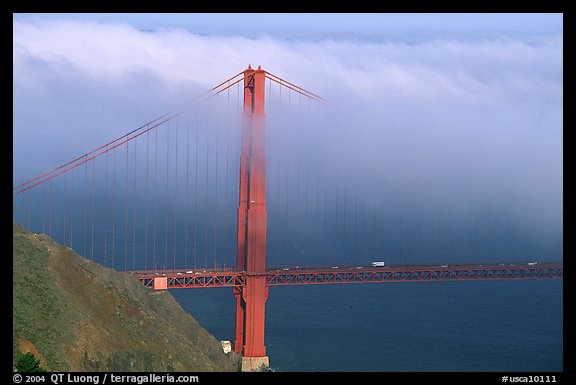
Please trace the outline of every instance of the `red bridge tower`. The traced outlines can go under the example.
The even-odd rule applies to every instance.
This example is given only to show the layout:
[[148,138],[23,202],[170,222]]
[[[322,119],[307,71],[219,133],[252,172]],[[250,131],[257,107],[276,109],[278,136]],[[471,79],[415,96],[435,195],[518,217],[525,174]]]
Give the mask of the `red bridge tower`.
[[263,366],[268,368],[269,364],[264,343],[265,305],[268,295],[268,286],[266,276],[266,183],[265,118],[264,108],[265,92],[265,72],[260,66],[254,71],[250,66],[244,72],[244,104],[240,169],[239,205],[238,212],[238,236],[237,269],[247,273],[246,285],[242,287],[235,287],[233,291],[236,301],[236,313],[234,351],[242,355],[242,371],[255,370]]

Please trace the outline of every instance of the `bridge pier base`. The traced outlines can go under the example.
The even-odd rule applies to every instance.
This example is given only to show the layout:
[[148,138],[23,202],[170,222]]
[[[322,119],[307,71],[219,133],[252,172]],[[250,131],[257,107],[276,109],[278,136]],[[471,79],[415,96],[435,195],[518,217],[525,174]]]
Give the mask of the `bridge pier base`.
[[264,356],[262,357],[242,357],[240,369],[243,372],[259,372],[265,370],[269,367],[269,356]]

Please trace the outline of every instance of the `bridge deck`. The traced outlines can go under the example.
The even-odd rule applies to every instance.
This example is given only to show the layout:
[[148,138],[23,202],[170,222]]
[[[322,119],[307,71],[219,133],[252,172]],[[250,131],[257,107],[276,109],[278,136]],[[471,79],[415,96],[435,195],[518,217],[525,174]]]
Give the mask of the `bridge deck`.
[[540,263],[535,265],[524,263],[516,264],[479,265],[403,266],[377,267],[369,266],[343,267],[326,267],[278,269],[271,269],[262,274],[252,274],[241,271],[230,270],[168,271],[132,271],[145,286],[152,287],[156,278],[166,278],[167,288],[187,288],[230,287],[243,286],[248,276],[266,276],[269,286],[276,286],[318,284],[340,284],[382,282],[413,282],[436,281],[491,280],[508,280],[551,279],[563,277],[563,265],[559,263]]

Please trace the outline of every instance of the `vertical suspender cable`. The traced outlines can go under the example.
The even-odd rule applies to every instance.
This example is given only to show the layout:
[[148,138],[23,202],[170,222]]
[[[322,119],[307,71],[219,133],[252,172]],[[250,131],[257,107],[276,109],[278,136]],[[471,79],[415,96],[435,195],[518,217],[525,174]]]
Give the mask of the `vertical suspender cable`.
[[210,130],[207,130],[206,149],[206,164],[205,197],[205,230],[204,253],[204,267],[205,269],[207,266],[208,238],[209,220],[209,199],[208,201],[209,195],[209,150],[210,150],[209,146]]
[[217,222],[218,214],[218,163],[219,141],[219,132],[217,128],[216,133],[216,142],[215,147],[216,145],[215,158],[215,192],[214,196],[215,200],[214,219],[214,234],[213,241],[214,245],[213,250],[214,268],[216,269],[217,265],[217,226],[218,220]]
[[399,209],[400,212],[399,217],[400,224],[399,225],[399,234],[400,254],[402,259],[405,260],[408,255],[406,252],[405,246],[406,236],[406,228],[407,224],[406,215],[406,210],[404,204],[402,204]]
[[[104,215],[104,256],[103,254],[104,260],[104,266],[107,266],[107,244],[108,210],[108,151],[106,151],[105,160],[105,192]],[[106,146],[106,150],[109,148]]]
[[[321,243],[319,240],[319,235],[318,231],[320,228],[320,212],[319,187],[320,181],[319,183],[320,178],[316,178],[316,192],[315,197],[316,195],[315,204],[316,213],[315,218],[315,224],[314,229],[315,227],[316,231],[314,239],[316,239],[316,248],[315,246],[316,251],[315,254],[317,255],[321,255]],[[315,264],[321,265],[321,261],[315,260]]]
[[184,266],[187,270],[188,266],[188,239],[189,217],[189,148],[190,126],[190,117],[188,116],[187,120],[186,131],[187,135],[186,142],[186,183],[185,218],[185,230],[184,253]]
[[437,258],[441,258],[441,237],[442,221],[442,216],[440,213],[439,215],[437,227],[436,240],[436,254]]
[[385,235],[384,218],[385,216],[383,212],[385,208],[380,208],[381,211],[379,217],[380,215],[380,229],[379,250],[379,254],[377,255],[384,256],[385,243],[384,242]]
[[305,250],[311,255],[311,251],[310,249],[312,246],[310,242],[310,238],[308,235],[311,231],[310,223],[309,216],[310,218],[309,211],[309,171],[306,167],[305,176],[304,201],[305,205],[304,212],[304,233],[306,237],[306,241]]
[[417,237],[416,210],[415,205],[412,205],[412,237],[411,241],[412,259],[415,260],[417,259],[416,246],[417,241]]
[[389,252],[392,256],[394,259],[394,263],[398,264],[395,241],[395,223],[394,218],[395,206],[393,202],[392,201],[390,209],[389,222],[389,244],[388,248]]
[[436,235],[438,231],[438,225],[437,218],[435,214],[431,213],[430,216],[431,216],[431,220],[430,239],[429,246],[430,254],[429,256],[432,260],[433,258],[436,263],[437,252],[439,251],[436,249]]
[[145,239],[144,244],[145,242],[144,259],[144,269],[147,270],[148,250],[148,237],[149,233],[148,228],[148,219],[149,203],[148,199],[149,193],[149,136],[150,132],[146,132],[146,177],[145,200]]
[[[225,145],[226,149],[225,172],[225,181],[224,208],[224,224],[223,241],[222,256],[224,270],[226,268],[227,254],[227,243],[228,235],[227,237],[228,225],[228,162],[228,143],[229,141],[228,136],[229,132],[228,125],[229,121],[225,121],[225,127],[224,136],[226,139]],[[226,107],[230,106],[230,88],[228,88],[227,100]]]
[[368,210],[368,214],[373,222],[372,226],[370,227],[371,231],[371,238],[369,244],[370,245],[368,255],[381,256],[381,242],[380,238],[381,230],[381,222],[379,214],[379,209],[374,194],[371,197],[371,206],[374,210]]
[[[393,255],[396,256],[394,257],[399,256],[397,239],[397,233],[398,231],[397,226],[396,209],[396,205],[397,204],[393,203],[392,210],[392,224],[391,229],[392,229],[391,233],[392,243],[391,241]],[[401,261],[400,259],[400,264],[402,264]]]
[[[17,209],[15,209],[15,216],[16,216],[15,220],[24,228],[25,207],[24,202],[24,196],[22,193],[17,199],[19,200],[19,204],[16,204]],[[19,218],[16,217],[20,216],[19,217]]]
[[94,257],[94,234],[95,230],[94,227],[95,223],[94,219],[95,211],[95,169],[96,159],[94,159],[92,163],[92,172],[91,195],[91,258],[93,261]]
[[288,229],[290,220],[289,213],[289,189],[290,185],[289,174],[289,159],[287,159],[286,174],[286,182],[285,180],[286,188],[285,212],[284,241],[283,255],[284,263],[284,267],[288,266],[289,251],[288,234]]
[[361,254],[363,258],[366,257],[366,223],[365,198],[362,201],[361,210],[362,208],[362,217],[361,238],[361,250],[360,254]]
[[70,183],[71,189],[70,198],[71,202],[70,204],[71,208],[70,213],[70,248],[73,248],[73,230],[74,208],[74,177],[73,179],[74,173],[74,169],[70,170]]
[[455,251],[453,235],[453,225],[454,221],[455,220],[451,219],[448,221],[449,241],[449,246],[448,251],[449,249],[448,255],[451,263],[454,260],[455,256]]
[[27,226],[29,231],[31,231],[30,214],[30,206],[31,202],[30,201],[30,197],[31,191],[28,191],[27,194]]
[[339,189],[340,188],[336,187],[335,204],[335,228],[334,233],[332,237],[332,247],[333,253],[331,262],[333,266],[336,266],[337,261],[337,257],[336,257],[338,252],[337,247],[337,242],[339,234],[338,235],[338,230],[339,208]]
[[194,211],[194,267],[194,271],[196,270],[197,262],[197,251],[198,219],[197,210],[198,212],[198,160],[199,156],[198,151],[199,143],[198,145],[199,129],[199,124],[197,124],[196,127],[195,155],[195,191],[194,198],[195,196]]
[[[228,167],[230,147],[230,140],[228,136],[230,135],[230,123],[227,119],[225,129],[226,129],[224,137],[227,138],[224,145],[226,148],[226,163],[224,179],[224,241],[224,248],[222,251],[222,255],[224,262],[224,268],[226,268],[226,261],[228,261],[228,215],[229,211],[228,198]],[[226,107],[229,108],[230,104],[230,89],[228,89],[228,98],[226,102]],[[230,266],[233,266],[233,263],[230,263]]]
[[343,266],[346,261],[345,260],[347,255],[346,250],[348,250],[347,246],[348,246],[347,238],[346,223],[347,219],[346,216],[347,204],[346,206],[347,200],[347,187],[345,184],[344,191],[343,199],[342,230],[342,234],[341,239],[337,238],[337,241],[340,240],[341,245],[338,250],[341,250],[342,259],[340,262]]
[[[356,250],[358,249],[358,195],[357,191],[354,195],[354,207],[353,228],[353,249]],[[354,254],[358,254],[360,253],[356,253]]]
[[[277,169],[278,174],[276,180],[277,181],[276,186],[276,224],[277,222],[276,231],[276,254],[279,258],[281,249],[282,231],[281,233],[282,228],[281,202],[280,196],[281,185],[280,181],[281,181],[280,175],[281,169],[281,165],[280,158],[281,157],[277,156]],[[284,218],[285,222],[287,219],[285,216]],[[277,147],[279,151],[281,147]]]
[[474,231],[472,233],[473,238],[472,239],[472,243],[473,251],[472,251],[475,257],[479,255],[478,250],[478,214],[476,210],[474,210],[474,218],[472,223],[474,227],[473,226]]
[[19,213],[20,218],[18,219],[17,220],[20,225],[24,228],[26,228],[26,210],[25,195],[27,195],[23,193],[18,197],[19,201],[19,202],[16,206],[18,207]]
[[133,231],[132,238],[132,270],[136,269],[135,268],[136,252],[136,211],[137,201],[136,197],[137,183],[137,143],[138,145],[137,138],[134,142],[134,154],[133,185],[133,222],[132,227]]
[[117,158],[116,154],[117,152],[115,147],[113,153],[113,192],[112,215],[112,245],[111,264],[111,268],[115,270],[115,212],[117,196],[116,168],[117,164],[116,159]]
[[[374,195],[370,195],[370,200],[369,209],[367,211],[368,218],[373,222],[369,225],[370,237],[368,244],[368,249],[367,256],[376,255],[380,255],[376,252],[379,248],[379,244],[378,240],[379,234],[378,232],[379,228],[379,220],[376,209],[377,205]],[[373,208],[372,211],[370,208]]]
[[328,223],[327,219],[328,207],[328,198],[327,179],[324,184],[324,207],[323,230],[323,245],[324,251],[323,255],[324,265],[327,265],[329,261],[329,257],[328,252],[329,254],[328,239],[328,228],[327,230]]
[[296,182],[296,202],[295,209],[294,213],[295,221],[293,229],[294,233],[294,238],[292,242],[295,247],[293,256],[297,259],[291,263],[300,263],[299,259],[300,255],[301,246],[300,241],[300,229],[302,222],[300,216],[300,197],[299,199],[300,181],[301,177],[300,172],[300,158],[299,154],[297,154],[295,174]]
[[166,179],[165,204],[165,246],[164,261],[163,270],[167,269],[168,247],[168,224],[169,202],[169,155],[170,133],[170,125],[171,124],[167,123],[167,129],[166,158],[166,176],[165,181]]
[[190,115],[187,119],[186,130],[186,203],[184,225],[184,268],[188,269],[188,225],[189,213],[188,214],[190,194],[189,196],[190,188]]
[[[516,244],[518,236],[518,235],[513,226],[514,225],[510,225],[511,237],[510,235],[511,242],[511,246],[510,255],[514,257],[515,257],[517,253],[516,250]],[[550,257],[550,255],[547,256]]]
[[173,201],[174,209],[174,215],[173,234],[174,232],[173,241],[173,269],[176,269],[177,240],[177,192],[178,170],[178,125],[176,125],[175,140],[175,167],[174,180],[175,178],[174,185],[174,203]]
[[42,189],[43,187],[42,194],[42,234],[46,234],[45,228],[46,212],[46,203],[45,205],[46,199],[46,188],[47,188],[46,184],[43,184]]
[[154,176],[154,185],[153,208],[153,267],[156,271],[158,269],[157,264],[156,244],[157,226],[157,201],[158,179],[158,128],[155,128],[155,153]]
[[[492,231],[492,246],[493,244],[492,251],[492,257],[496,257],[496,252],[498,232],[496,231],[497,225],[497,219],[493,211],[491,211],[492,223],[491,229]],[[526,254],[524,257],[527,259],[529,255],[529,242],[527,242],[526,247]],[[477,249],[476,254],[479,254]],[[478,236],[475,236],[475,241],[477,237]]]
[[472,238],[472,233],[473,221],[471,221],[468,223],[467,230],[467,256],[469,260],[471,255],[473,255]]
[[229,205],[229,142],[230,144],[229,135],[229,128],[227,128],[225,137],[226,139],[225,145],[226,147],[226,157],[225,180],[225,204],[224,202],[225,210],[225,219],[224,240],[223,244],[224,244],[223,256],[225,261],[227,261],[228,254],[227,256],[228,249],[227,244],[228,240],[229,210],[230,206]]
[[399,219],[399,233],[398,231],[399,239],[399,250],[401,260],[404,261],[406,256],[404,247],[405,235],[405,211],[403,203],[399,208],[398,221]]
[[64,223],[63,230],[63,240],[62,244],[66,246],[66,241],[67,235],[66,237],[67,217],[67,204],[66,206],[67,200],[67,173],[64,173],[64,181],[63,202],[63,225]]
[[87,256],[86,251],[87,253],[87,198],[87,173],[88,163],[85,163],[84,166],[84,216],[83,214],[84,220],[84,224],[83,229],[84,227],[83,246],[83,255],[85,259]]
[[51,178],[50,180],[49,199],[50,203],[49,204],[49,233],[51,239],[52,237],[52,208],[53,204],[52,199],[53,183]]
[[125,214],[124,222],[125,226],[124,243],[124,271],[128,270],[127,269],[127,263],[128,241],[128,197],[129,175],[129,142],[126,143],[126,157],[125,180],[125,200],[124,198]]

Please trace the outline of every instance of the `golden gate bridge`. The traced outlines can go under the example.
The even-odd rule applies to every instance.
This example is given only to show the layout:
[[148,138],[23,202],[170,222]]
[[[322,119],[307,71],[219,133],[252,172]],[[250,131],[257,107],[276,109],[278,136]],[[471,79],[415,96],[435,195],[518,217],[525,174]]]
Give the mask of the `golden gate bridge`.
[[[242,370],[249,371],[269,365],[264,342],[265,308],[269,286],[328,284],[486,280],[554,279],[563,277],[563,263],[512,259],[506,256],[472,262],[465,260],[411,262],[393,257],[372,257],[384,253],[387,233],[393,232],[397,238],[396,223],[384,224],[385,212],[370,212],[358,191],[349,199],[349,191],[335,188],[298,155],[303,143],[302,139],[315,125],[307,118],[330,104],[325,99],[259,67],[255,70],[249,66],[198,97],[161,116],[62,165],[14,187],[14,220],[31,231],[44,233],[82,255],[106,266],[133,274],[146,286],[155,289],[231,287],[235,300],[235,332],[233,349],[242,356]],[[436,228],[433,244],[442,242]],[[276,135],[282,130],[294,131],[293,135]],[[383,253],[367,255],[366,249]]]

